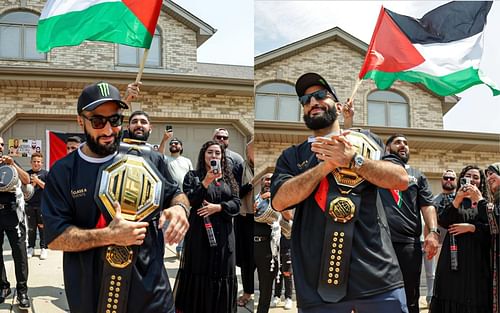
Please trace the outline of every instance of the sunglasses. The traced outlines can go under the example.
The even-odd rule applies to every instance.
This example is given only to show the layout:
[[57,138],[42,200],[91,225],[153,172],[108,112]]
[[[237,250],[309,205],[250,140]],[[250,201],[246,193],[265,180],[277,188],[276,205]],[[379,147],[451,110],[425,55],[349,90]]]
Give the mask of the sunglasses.
[[216,136],[216,139],[223,140],[228,140],[229,137],[227,136]]
[[455,177],[442,177],[443,180],[448,181],[454,181],[455,179]]
[[313,97],[317,100],[322,100],[326,99],[328,95],[328,91],[326,90],[319,90],[312,93],[304,95],[300,97],[299,98],[299,102],[300,102],[302,106],[304,106],[310,103],[312,97]]
[[117,127],[121,125],[122,125],[123,120],[124,116],[120,114],[116,114],[106,117],[97,115],[90,117],[88,117],[83,114],[81,116],[86,119],[90,121],[91,123],[92,128],[97,129],[103,129],[108,121],[112,127]]
[[6,145],[4,143],[0,143],[0,147],[1,145],[2,147]]
[[172,142],[170,143],[171,147],[173,145],[178,145],[181,143],[177,142]]

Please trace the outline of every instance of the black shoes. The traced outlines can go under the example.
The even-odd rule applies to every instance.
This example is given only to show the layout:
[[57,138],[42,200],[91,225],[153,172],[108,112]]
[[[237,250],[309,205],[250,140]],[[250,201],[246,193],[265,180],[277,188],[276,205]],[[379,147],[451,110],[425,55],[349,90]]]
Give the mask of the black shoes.
[[17,297],[18,303],[19,301],[19,307],[23,309],[31,308],[30,307],[30,300],[26,293],[19,293]]
[[0,290],[0,303],[4,303],[5,299],[11,294],[11,289],[9,288],[4,288]]
[[[30,300],[26,293],[18,293],[17,298],[19,304],[19,308],[24,309],[26,309],[30,308]],[[6,298],[12,293],[11,288],[2,288],[4,289],[0,289],[0,303],[4,303]]]

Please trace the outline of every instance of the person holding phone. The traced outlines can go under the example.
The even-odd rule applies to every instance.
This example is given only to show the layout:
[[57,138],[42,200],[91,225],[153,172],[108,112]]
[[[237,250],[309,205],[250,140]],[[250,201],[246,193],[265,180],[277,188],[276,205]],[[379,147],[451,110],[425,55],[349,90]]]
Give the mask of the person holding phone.
[[[489,257],[490,253],[489,227],[487,219],[478,213],[478,204],[483,198],[487,198],[486,180],[483,171],[475,165],[468,165],[462,169],[458,180],[455,199],[439,212],[438,221],[442,227],[447,228],[448,232],[444,239],[440,256],[436,269],[434,291],[430,306],[431,313],[491,312],[490,269]],[[458,257],[452,260],[453,254]]]
[[[191,213],[189,217],[190,226],[184,241],[184,251],[174,287],[175,299],[177,312],[188,313],[235,313],[237,292],[238,287],[235,266],[235,241],[233,225],[233,219],[240,211],[240,200],[238,196],[238,185],[226,161],[225,150],[217,141],[207,141],[200,149],[196,170],[189,171],[184,178],[183,190],[187,195],[191,204]],[[214,238],[209,237],[211,228]]]
[[[182,191],[183,186],[184,176],[191,170],[193,170],[193,166],[191,161],[189,158],[182,156],[183,150],[183,144],[181,140],[175,137],[170,140],[169,149],[170,155],[164,155],[164,160],[166,164],[168,169],[172,176],[174,180],[176,180]],[[176,247],[176,256],[180,260],[183,249],[183,239]],[[169,133],[169,136],[163,138],[169,138],[172,136],[172,132],[167,130],[165,133]],[[166,129],[172,130],[171,126],[167,124]],[[160,148],[159,152],[163,154],[163,150],[160,144]]]

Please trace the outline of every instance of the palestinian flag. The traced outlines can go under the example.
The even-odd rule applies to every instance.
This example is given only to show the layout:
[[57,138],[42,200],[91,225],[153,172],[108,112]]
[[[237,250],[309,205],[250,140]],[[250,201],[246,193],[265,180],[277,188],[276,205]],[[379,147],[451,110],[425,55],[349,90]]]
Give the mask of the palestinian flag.
[[84,134],[78,133],[71,133],[61,132],[46,130],[46,162],[47,170],[49,170],[56,161],[67,155],[66,146],[66,142],[67,138],[73,136],[77,136],[81,138],[82,142],[84,142],[85,138]]
[[400,209],[402,205],[402,192],[400,190],[392,189],[391,188],[390,192],[392,196],[393,197],[395,202]]
[[39,19],[37,31],[37,49],[42,52],[50,51],[54,47],[79,45],[85,40],[111,42],[137,47],[150,48],[163,0],[48,0]]
[[488,13],[493,2],[489,1],[454,1],[441,6],[429,12],[419,19],[395,13],[382,7],[363,65],[359,74],[359,79],[373,79],[379,89],[388,89],[396,79],[413,83],[421,83],[436,94],[443,96],[455,94],[478,84],[487,84],[495,96],[500,94],[499,90],[480,73],[479,68],[482,53],[483,33]]

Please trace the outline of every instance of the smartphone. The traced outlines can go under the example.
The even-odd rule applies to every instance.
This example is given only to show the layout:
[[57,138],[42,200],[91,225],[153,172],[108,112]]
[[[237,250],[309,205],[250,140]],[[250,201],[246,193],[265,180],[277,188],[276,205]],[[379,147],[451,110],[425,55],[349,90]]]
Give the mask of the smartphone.
[[220,171],[220,160],[216,159],[212,159],[210,162],[210,165],[212,170],[214,174],[218,174]]
[[167,132],[172,132],[173,130],[173,129],[172,125],[167,125],[166,124],[165,129]]
[[470,184],[471,182],[471,178],[469,177],[463,177],[461,178],[460,179],[460,185],[463,186],[467,184]]

